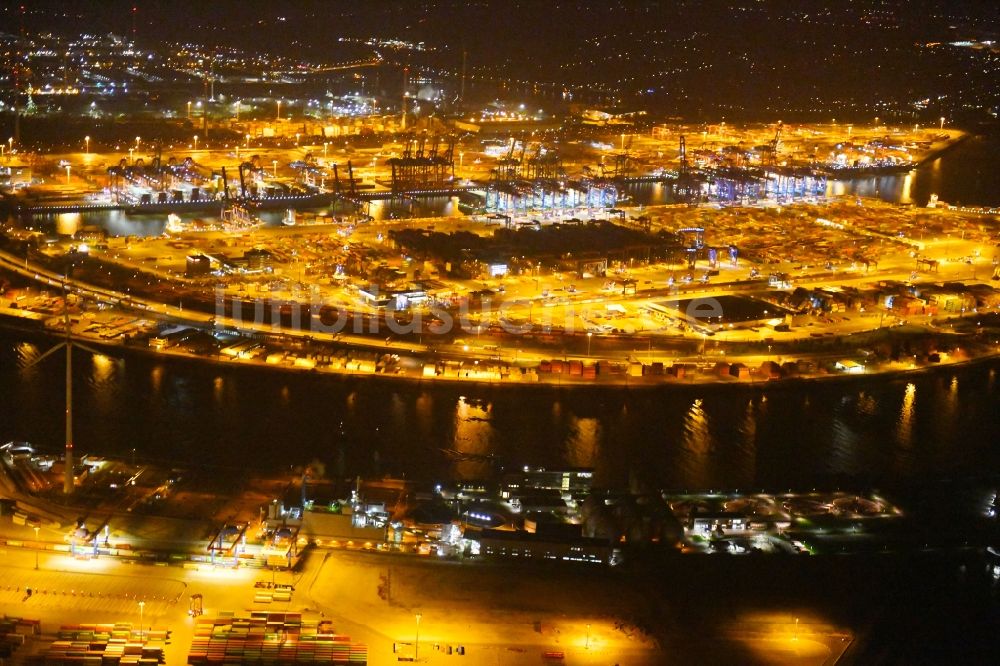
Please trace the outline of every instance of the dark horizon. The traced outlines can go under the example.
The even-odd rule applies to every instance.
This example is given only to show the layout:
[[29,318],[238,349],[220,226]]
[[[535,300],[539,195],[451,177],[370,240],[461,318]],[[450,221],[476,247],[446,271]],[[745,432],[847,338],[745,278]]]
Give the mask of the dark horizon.
[[[363,3],[305,1],[276,6],[261,2],[67,2],[44,0],[25,7],[23,23],[27,37],[47,32],[67,37],[86,32],[132,35],[134,14],[136,43],[153,51],[169,43],[194,43],[322,61],[369,48],[340,40],[396,39],[426,46],[426,50],[382,50],[386,65],[455,81],[460,76],[464,52],[470,86],[479,85],[485,98],[508,92],[550,94],[586,89],[605,107],[653,109],[690,118],[793,118],[866,120],[877,115],[936,119],[938,115],[976,122],[995,117],[998,101],[998,56],[996,50],[951,45],[964,40],[996,40],[1000,9],[975,2],[876,0],[850,3],[744,2],[731,1],[606,3],[458,2],[454,0],[414,3],[386,0]],[[7,5],[0,12],[9,33],[20,30],[19,4]]]

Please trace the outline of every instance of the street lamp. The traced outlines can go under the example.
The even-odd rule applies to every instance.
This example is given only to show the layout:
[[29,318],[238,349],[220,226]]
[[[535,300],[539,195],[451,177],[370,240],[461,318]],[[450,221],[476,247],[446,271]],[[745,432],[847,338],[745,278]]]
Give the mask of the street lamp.
[[276,170],[277,168],[278,161],[275,159],[276,160],[272,160],[273,172],[274,177],[276,178],[277,174]]
[[85,153],[89,155],[89,146],[90,138],[89,136],[85,136],[84,141],[85,139]]
[[65,167],[66,173],[66,178],[67,186],[70,182],[70,171],[71,167],[67,164]]
[[133,154],[134,150],[133,148],[129,148],[128,152],[129,154],[129,162],[132,163],[133,159]]
[[277,100],[277,115],[275,119],[280,120],[281,104],[281,99]]
[[591,356],[591,342],[593,334],[592,332],[588,332],[587,335],[587,357]]
[[324,142],[323,146],[324,148],[324,158],[327,158],[328,152],[328,148],[329,142]]
[[33,528],[35,535],[35,540],[36,542],[35,547],[35,570],[39,569],[38,539],[39,535],[39,526],[34,526]]
[[194,143],[194,150],[197,151],[198,137],[198,135],[194,135],[193,139]]
[[249,133],[248,132],[245,136],[246,143],[246,147],[249,148],[249,142],[251,137]]
[[140,635],[139,637],[141,643],[143,639],[143,613],[145,604],[145,600],[137,602],[139,606],[140,620],[140,624],[139,631]]
[[191,112],[192,102],[188,100],[187,105],[187,119],[190,120],[191,118]]
[[940,129],[943,130],[944,123],[945,121],[945,117],[943,116],[941,117],[940,118]]
[[420,623],[422,616],[420,612],[415,615],[416,624],[415,647],[414,659],[417,660],[419,659],[419,631]]
[[296,146],[300,145],[299,144],[301,134],[297,132],[295,135],[296,139]]
[[135,140],[136,142],[136,150],[140,149],[139,148],[140,142],[140,137],[138,136],[137,135]]

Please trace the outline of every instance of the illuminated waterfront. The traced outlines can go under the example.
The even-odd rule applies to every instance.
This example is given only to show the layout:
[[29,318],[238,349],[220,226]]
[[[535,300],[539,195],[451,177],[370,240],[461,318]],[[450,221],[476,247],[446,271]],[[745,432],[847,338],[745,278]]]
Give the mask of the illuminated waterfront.
[[796,3],[301,2],[266,5],[36,1],[0,11],[0,458],[0,662],[22,663],[273,663],[645,666],[672,664],[973,664],[996,662],[1000,588],[1000,210],[996,11],[968,3]]
[[[758,388],[728,386],[672,387],[628,391],[488,388],[479,386],[412,385],[381,381],[326,378],[181,361],[157,362],[136,353],[122,360],[82,362],[77,382],[79,448],[98,454],[129,454],[134,447],[140,456],[182,463],[272,469],[317,458],[349,475],[395,474],[426,481],[485,478],[520,465],[594,467],[597,485],[626,488],[631,478],[653,488],[770,488],[880,484],[995,469],[1000,461],[1000,423],[994,416],[1000,408],[996,362],[903,377]],[[61,440],[61,422],[47,416],[62,409],[58,377],[19,369],[34,352],[14,334],[3,334],[0,355],[0,386],[7,397],[0,409],[10,439],[26,439],[55,450]]]
[[[828,196],[854,195],[877,198],[887,202],[925,206],[932,194],[937,194],[942,201],[954,204],[987,207],[1000,205],[1000,172],[993,168],[992,161],[1000,148],[1000,132],[994,127],[982,128],[983,134],[974,135],[951,150],[909,172],[829,181],[826,190]],[[38,215],[35,222],[64,234],[71,234],[81,227],[94,226],[103,228],[112,236],[154,236],[162,234],[166,223],[166,213],[144,214],[114,210],[63,214]],[[376,220],[385,220],[391,217],[453,216],[460,213],[457,197],[433,197],[402,202],[378,201],[369,211]],[[676,202],[671,187],[661,183],[632,184],[624,189],[633,205],[662,205]],[[267,226],[280,226],[284,210],[259,211],[260,216]],[[178,216],[185,220],[217,217],[217,213],[182,213]],[[476,201],[475,195],[465,195],[471,201]]]

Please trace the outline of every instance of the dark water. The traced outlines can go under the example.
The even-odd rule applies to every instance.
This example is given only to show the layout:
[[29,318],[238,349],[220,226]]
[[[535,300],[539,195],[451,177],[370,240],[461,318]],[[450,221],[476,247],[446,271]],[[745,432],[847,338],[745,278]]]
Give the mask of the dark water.
[[[932,194],[937,194],[941,201],[956,205],[979,207],[1000,206],[1000,171],[997,167],[997,157],[1000,153],[1000,130],[993,128],[987,133],[973,136],[935,159],[907,173],[828,181],[826,196],[858,195],[878,198],[888,202],[926,206]],[[644,205],[659,205],[673,202],[670,188],[661,184],[637,184],[626,189],[634,203]]]
[[828,195],[857,194],[864,196],[876,196],[888,202],[910,203],[924,207],[932,194],[937,194],[942,201],[955,205],[978,207],[991,207],[1000,206],[1000,171],[997,167],[997,158],[1000,154],[1000,132],[995,127],[991,132],[971,137],[946,153],[908,173],[843,181],[829,182]]
[[[128,213],[122,210],[88,211],[78,213],[59,213],[34,216],[34,224],[40,229],[70,236],[83,227],[101,227],[113,236],[157,236],[163,234],[167,221],[167,213]],[[425,199],[398,201],[374,201],[365,212],[378,221],[396,217],[452,216],[460,214],[458,197],[433,197]],[[254,213],[268,226],[280,226],[286,210],[274,210],[262,210]],[[197,219],[211,220],[219,219],[221,204],[218,211],[179,212],[177,216],[186,221]],[[335,215],[350,215],[354,210],[328,209]]]
[[[594,466],[598,484],[625,486],[631,479],[659,487],[802,487],[825,482],[883,483],[943,475],[1000,471],[1000,363],[899,379],[754,388],[678,386],[626,391],[491,388],[487,386],[400,383],[388,380],[352,380],[177,361],[163,362],[133,353],[120,360],[77,352],[76,381],[77,450],[98,453],[128,453],[133,449],[146,458],[234,467],[275,468],[321,458],[330,470],[353,474],[392,473],[428,481],[488,476],[505,465]],[[25,440],[56,450],[63,440],[63,392],[61,359],[53,358],[30,370],[23,367],[49,344],[8,333],[0,336],[0,440]]]

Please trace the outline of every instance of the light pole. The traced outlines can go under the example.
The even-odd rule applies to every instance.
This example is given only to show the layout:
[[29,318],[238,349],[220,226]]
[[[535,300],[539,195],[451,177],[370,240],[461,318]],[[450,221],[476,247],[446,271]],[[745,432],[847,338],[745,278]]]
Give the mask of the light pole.
[[85,136],[84,141],[85,139],[85,153],[89,155],[89,146],[90,138],[89,136]]
[[140,635],[139,638],[141,643],[143,640],[143,615],[145,602],[144,600],[138,602],[139,607],[140,621],[139,631]]
[[275,179],[277,175],[277,170],[276,172],[278,162],[275,158],[275,160],[272,160],[273,171],[273,175]]
[[249,144],[251,136],[248,132],[245,136],[246,143],[246,147],[249,148]]
[[192,102],[188,101],[186,105],[187,107],[187,119],[190,120],[191,118],[191,112]]
[[197,151],[198,137],[199,139],[198,135],[194,135],[193,137],[194,145],[194,150]]
[[301,134],[297,132],[295,135],[296,139],[296,146],[300,145],[299,144]]
[[945,121],[945,117],[943,116],[941,117],[940,118],[940,129],[943,130],[943,128]]
[[329,142],[324,142],[323,146],[324,148],[324,159],[327,158],[328,154],[328,148]]
[[136,150],[138,151],[140,145],[140,141],[142,139],[138,136],[136,136]]
[[39,526],[34,526],[33,528],[35,535],[36,544],[35,545],[35,570],[39,569],[38,539],[39,533]]
[[134,149],[130,147],[128,152],[129,154],[129,160],[130,164],[132,163],[133,159],[133,155]]
[[587,357],[591,356],[591,342],[593,334],[592,332],[588,332],[587,335]]
[[69,164],[65,166],[66,174],[66,178],[67,186],[70,182],[70,172],[71,168]]
[[277,100],[277,111],[276,120],[280,121],[281,115],[280,117],[281,107],[281,99]]
[[417,660],[419,659],[419,633],[420,621],[422,617],[421,613],[418,613],[415,615],[416,623],[415,648],[414,659]]

